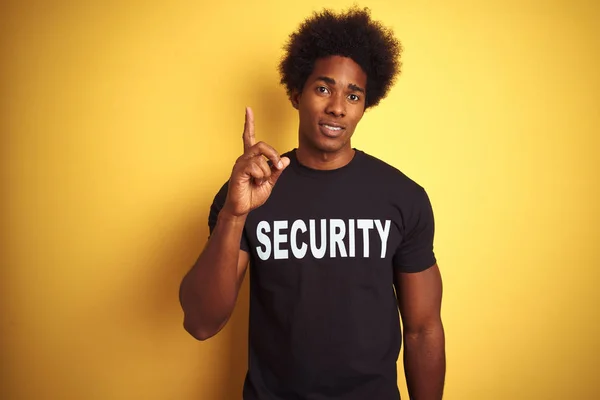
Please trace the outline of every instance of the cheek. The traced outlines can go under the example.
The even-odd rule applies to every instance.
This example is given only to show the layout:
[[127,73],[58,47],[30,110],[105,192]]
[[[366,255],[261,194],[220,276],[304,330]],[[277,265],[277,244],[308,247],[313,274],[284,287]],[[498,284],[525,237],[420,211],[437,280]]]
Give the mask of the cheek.
[[360,110],[357,110],[353,117],[353,122],[354,126],[355,126],[359,123],[362,118],[362,117],[364,114],[364,112]]
[[300,112],[300,118],[305,121],[311,121],[316,119],[318,114],[314,105],[315,104],[306,104],[301,107]]

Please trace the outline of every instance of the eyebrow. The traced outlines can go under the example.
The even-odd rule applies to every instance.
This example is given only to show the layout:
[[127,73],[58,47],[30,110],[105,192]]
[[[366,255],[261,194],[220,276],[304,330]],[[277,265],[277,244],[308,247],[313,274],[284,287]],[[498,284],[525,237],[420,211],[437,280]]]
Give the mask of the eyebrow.
[[[319,76],[316,81],[323,81],[331,85],[335,85],[337,82],[333,79],[329,77],[323,76]],[[349,85],[348,83],[348,88],[353,91],[361,92],[361,93],[365,94],[365,90],[362,88],[354,84],[350,83]]]

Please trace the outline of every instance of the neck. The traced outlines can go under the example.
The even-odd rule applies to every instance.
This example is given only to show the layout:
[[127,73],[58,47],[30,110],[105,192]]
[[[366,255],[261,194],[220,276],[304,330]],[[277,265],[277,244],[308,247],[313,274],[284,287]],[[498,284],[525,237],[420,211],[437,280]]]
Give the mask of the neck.
[[355,152],[349,143],[340,150],[333,152],[325,152],[321,150],[315,149],[308,146],[303,146],[301,142],[296,152],[297,161],[309,168],[319,170],[331,170],[340,168],[348,164],[353,159]]

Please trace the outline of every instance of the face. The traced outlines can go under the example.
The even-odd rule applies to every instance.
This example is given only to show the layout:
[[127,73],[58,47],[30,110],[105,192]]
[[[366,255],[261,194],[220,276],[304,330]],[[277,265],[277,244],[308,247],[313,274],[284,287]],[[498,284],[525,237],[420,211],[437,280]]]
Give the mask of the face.
[[338,56],[331,56],[316,60],[312,74],[308,78],[301,93],[293,93],[291,100],[295,108],[299,109],[299,145],[310,151],[325,153],[333,153],[347,151],[351,151],[350,140],[358,123],[364,114],[367,77],[363,69],[350,58]]

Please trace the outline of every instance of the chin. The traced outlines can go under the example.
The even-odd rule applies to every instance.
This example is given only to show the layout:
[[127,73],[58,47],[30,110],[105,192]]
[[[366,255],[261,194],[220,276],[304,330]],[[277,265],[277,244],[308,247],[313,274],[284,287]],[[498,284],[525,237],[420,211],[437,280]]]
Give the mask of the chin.
[[343,138],[338,139],[334,140],[329,139],[317,141],[313,144],[316,149],[322,152],[329,153],[334,153],[344,149],[349,141]]
[[350,139],[352,135],[348,132],[338,137],[333,138],[325,136],[321,133],[319,129],[315,129],[309,134],[305,134],[301,140],[304,144],[311,148],[315,151],[325,153],[335,153],[341,151],[349,147]]

